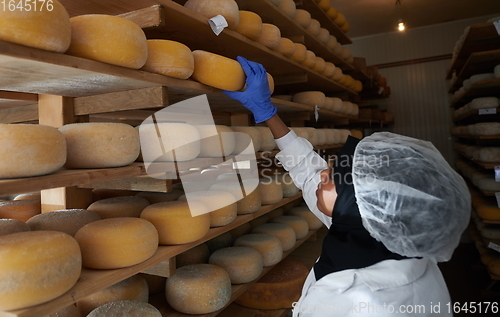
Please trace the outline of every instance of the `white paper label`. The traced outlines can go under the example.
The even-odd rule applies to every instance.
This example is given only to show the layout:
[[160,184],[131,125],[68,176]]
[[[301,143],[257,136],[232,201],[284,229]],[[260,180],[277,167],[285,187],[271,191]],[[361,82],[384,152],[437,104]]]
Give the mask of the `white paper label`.
[[500,182],[500,166],[495,166],[494,170],[495,172],[495,180],[496,182]]
[[319,106],[317,105],[315,105],[314,113],[316,122],[318,121],[319,117]]
[[479,109],[479,115],[481,115],[496,114],[497,112],[497,108],[489,108],[487,109]]
[[378,94],[382,94],[384,91],[384,87],[380,86],[382,87],[379,87]]
[[496,29],[498,34],[500,35],[500,20],[493,22],[493,26],[494,25]]
[[492,249],[498,252],[500,252],[500,245],[498,245],[492,242],[490,242],[488,246],[488,248]]
[[217,36],[228,26],[228,24],[225,18],[221,15],[218,15],[210,19],[209,20],[209,24],[213,31]]
[[498,207],[500,208],[500,192],[496,192],[498,193],[495,193],[496,198]]

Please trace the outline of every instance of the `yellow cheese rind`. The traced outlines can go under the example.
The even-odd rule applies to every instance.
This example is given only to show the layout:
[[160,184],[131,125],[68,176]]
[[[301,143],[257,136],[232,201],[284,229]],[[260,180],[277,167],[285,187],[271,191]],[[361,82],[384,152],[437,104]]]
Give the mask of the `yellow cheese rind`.
[[218,15],[222,15],[226,20],[228,24],[228,28],[235,29],[239,24],[240,19],[239,12],[238,4],[233,0],[213,0],[209,1],[201,0],[189,0],[183,5],[187,8],[191,10],[200,14],[208,19],[210,19]]
[[[195,201],[199,202],[206,206],[210,210],[210,227],[220,227],[229,224],[235,220],[237,215],[237,203],[234,195],[226,191],[200,191],[196,192],[191,192],[188,194],[190,202]],[[179,197],[179,201],[187,201],[187,196],[185,195]]]
[[82,260],[78,244],[73,237],[62,232],[46,231],[39,231],[33,232],[29,231],[10,234],[0,237],[0,310],[11,310],[23,308],[46,302],[60,296],[71,288],[77,281],[80,275]]
[[280,202],[283,198],[283,188],[281,183],[274,177],[266,177],[260,179],[259,184],[259,188],[261,192],[262,205],[266,205],[273,204]]
[[318,3],[319,7],[324,11],[325,11],[325,12],[329,10],[330,6],[330,0],[320,0]]
[[311,22],[311,15],[308,11],[301,9],[297,9],[296,12],[296,16],[295,14],[294,20],[298,23],[305,29],[307,29],[309,26]]
[[305,46],[303,44],[299,43],[294,43],[295,48],[295,52],[294,53],[291,57],[291,59],[299,63],[301,63],[305,61],[307,57],[307,50]]
[[303,239],[308,234],[309,228],[308,224],[306,220],[300,217],[291,215],[286,215],[284,216],[278,217],[271,220],[271,222],[276,223],[282,224],[286,225],[290,227],[295,231],[297,241],[298,240]]
[[61,210],[44,213],[36,215],[27,220],[26,224],[30,226],[30,230],[35,231],[44,230],[65,232],[73,237],[80,228],[91,222],[101,220],[101,217],[96,213],[92,211],[84,209],[69,209],[67,210]]
[[333,7],[330,7],[326,12],[327,15],[333,20],[335,20],[338,15],[338,11]]
[[291,57],[294,55],[295,51],[295,46],[293,42],[290,39],[282,37],[280,40],[280,45],[277,50],[280,53],[287,57]]
[[262,32],[262,21],[261,17],[257,14],[253,12],[249,11],[239,10],[240,21],[238,26],[233,30],[243,35],[252,40],[256,41],[260,36]]
[[319,33],[321,26],[319,21],[315,19],[311,19],[310,25],[308,26],[306,30],[310,32],[312,35],[317,36]]
[[143,209],[150,205],[147,199],[138,196],[120,196],[122,197],[106,198],[108,199],[99,200],[91,204],[87,209],[96,213],[100,216],[101,219],[113,218],[122,217],[139,217]]
[[125,217],[121,218],[110,218],[92,222],[84,226],[75,234],[75,238],[78,242],[81,249],[83,265],[86,267],[96,269],[113,269],[131,266],[142,262],[148,259],[156,252],[158,245],[158,234],[154,226],[149,222],[143,219],[130,217]]
[[24,222],[20,220],[14,219],[0,219],[0,236],[20,232],[30,231],[31,230],[29,226]]
[[262,26],[262,31],[261,35],[257,40],[258,43],[262,44],[270,49],[274,50],[278,50],[279,46],[280,46],[281,32],[279,28],[276,25],[267,23],[263,23]]
[[295,17],[296,13],[296,5],[294,1],[292,0],[281,0],[281,1],[278,6],[279,9],[286,15],[293,19]]
[[196,50],[192,52],[194,59],[194,71],[191,78],[206,85],[224,90],[233,91],[238,91],[243,89],[246,77],[240,63],[235,60],[227,58],[223,56],[200,50]]
[[269,234],[257,233],[252,233],[250,234],[244,235],[235,240],[234,246],[243,246],[252,248],[258,251],[261,255],[263,259],[263,263],[264,267],[266,267],[274,265],[281,261],[283,254],[283,247],[281,242],[278,238],[274,236]]
[[346,23],[346,19],[344,15],[342,13],[338,13],[337,17],[334,19],[334,23],[335,23],[340,27],[341,27]]
[[320,29],[317,36],[318,40],[325,44],[327,44],[330,39],[330,34],[328,30],[324,28],[320,28]]
[[318,105],[320,108],[323,107],[326,101],[326,98],[324,93],[320,91],[307,91],[305,92],[301,92],[294,95],[293,100],[295,102],[313,106]]
[[119,317],[123,316],[130,317],[163,317],[159,310],[152,305],[148,303],[138,301],[126,300],[124,301],[117,301],[109,303],[103,305],[98,307],[90,312],[86,317]]
[[315,53],[309,50],[307,50],[306,54],[306,58],[304,62],[302,62],[302,66],[303,65],[312,69],[315,67],[316,63],[316,57]]
[[54,52],[64,53],[69,47],[71,40],[71,28],[69,15],[63,6],[59,1],[54,0],[52,10],[49,11],[48,8],[41,3],[36,3],[42,6],[42,10],[39,5],[37,10],[27,10],[29,2],[25,5],[26,10],[22,10],[18,8],[14,10],[9,10],[9,6],[14,2],[5,2],[3,7],[0,11],[0,40]]
[[30,200],[6,201],[0,202],[0,219],[15,219],[26,222],[28,219],[41,213],[41,204],[40,200],[34,199]]
[[[254,213],[261,207],[262,203],[261,192],[258,185],[253,191],[249,193],[245,192],[245,196],[237,201],[237,205],[238,215]],[[226,191],[232,193],[236,197],[242,197],[242,193],[243,187],[240,182],[226,182],[222,183],[218,183],[211,186],[209,190],[222,191]],[[242,180],[246,187],[250,187],[252,181]]]
[[250,282],[259,277],[263,269],[263,260],[261,255],[257,250],[246,247],[230,247],[226,248],[223,248],[216,251],[210,256],[209,263],[223,268],[229,275],[232,284],[241,284]]
[[71,43],[66,53],[67,54],[110,64],[136,69],[141,68],[146,62],[148,54],[148,49],[146,37],[141,28],[133,22],[121,17],[101,14],[90,14],[72,17],[70,20],[71,26]]
[[320,57],[316,57],[316,61],[315,65],[313,69],[318,72],[321,73],[323,73],[325,69],[326,65],[326,63],[324,59]]
[[253,127],[260,133],[261,137],[261,146],[260,151],[269,151],[273,150],[276,146],[276,143],[273,135],[269,128],[267,127],[255,126],[257,127]]
[[334,64],[330,62],[326,62],[325,65],[325,69],[324,67],[323,74],[327,77],[332,77],[334,75],[335,71],[335,66]]
[[148,54],[146,62],[142,68],[143,70],[181,79],[186,79],[190,77],[194,70],[194,59],[191,50],[185,45],[179,42],[167,40],[147,40]]
[[278,238],[282,245],[283,251],[287,251],[293,248],[295,245],[297,238],[295,231],[292,227],[281,223],[276,223],[274,220],[286,216],[280,216],[282,217],[273,218],[271,223],[266,223],[252,229],[252,233],[261,234],[269,234],[274,236]]
[[230,154],[234,151],[235,145],[235,136],[232,129],[230,127],[222,125],[195,125],[195,126],[200,134],[200,152],[199,157],[219,157],[226,156]]

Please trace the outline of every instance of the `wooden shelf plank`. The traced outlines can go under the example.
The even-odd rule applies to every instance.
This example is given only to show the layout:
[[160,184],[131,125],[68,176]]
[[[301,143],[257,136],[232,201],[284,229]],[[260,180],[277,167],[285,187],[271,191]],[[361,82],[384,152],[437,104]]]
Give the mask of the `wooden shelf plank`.
[[472,53],[467,60],[464,65],[461,71],[458,75],[458,79],[452,87],[451,86],[450,92],[452,92],[459,88],[462,85],[463,81],[471,77],[472,75],[484,73],[493,73],[494,67],[500,63],[500,48],[495,50],[491,50],[479,52]]
[[475,98],[489,96],[493,96],[500,97],[500,77],[495,79],[491,79],[487,80],[479,81],[473,84],[463,95],[453,102],[451,103],[451,107],[458,108],[463,105],[469,102]]
[[322,27],[326,28],[330,33],[332,35],[336,37],[338,42],[344,45],[348,44],[352,44],[352,41],[333,21],[319,6],[314,0],[302,0],[298,6],[297,4],[297,8],[303,9],[309,12],[313,18],[319,21]]
[[131,0],[102,0],[98,1],[88,0],[60,0],[61,3],[69,13],[70,17],[86,14],[103,14],[116,15],[127,12],[136,10],[157,4],[157,2],[153,0],[143,0],[139,1]]
[[[149,259],[139,264],[127,268],[110,270],[94,270],[84,268],[77,284],[67,292],[59,297],[49,302],[28,308],[9,312],[0,312],[0,317],[33,317],[44,316],[54,312],[94,293],[117,283],[146,269],[158,264],[221,234],[229,231],[237,227],[242,224],[254,219],[301,197],[301,193],[292,197],[283,199],[277,204],[262,206],[257,212],[250,214],[237,216],[236,220],[226,226],[215,228],[211,228],[208,234],[203,238],[197,241],[187,244],[172,246],[159,246],[154,255]],[[300,240],[296,243],[302,242],[304,240]]]
[[480,166],[485,169],[493,169],[497,166],[500,166],[500,162],[494,163],[487,163],[475,160],[474,159],[469,157],[464,153],[461,151],[455,149],[456,152],[462,156],[467,160],[472,162]]
[[480,135],[482,136],[476,135],[453,135],[460,138],[461,138],[477,140],[493,140],[500,139],[500,135]]

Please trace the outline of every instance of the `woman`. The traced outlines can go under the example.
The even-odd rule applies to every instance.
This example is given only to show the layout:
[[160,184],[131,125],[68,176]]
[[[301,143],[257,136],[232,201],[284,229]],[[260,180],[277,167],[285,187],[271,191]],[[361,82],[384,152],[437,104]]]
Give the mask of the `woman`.
[[288,129],[277,114],[277,108],[271,104],[266,72],[262,65],[237,57],[247,76],[245,92],[223,92],[228,96],[239,101],[252,112],[257,123],[264,122],[269,126],[281,151],[276,155],[295,183],[302,190],[304,199],[311,210],[330,229],[324,241],[321,255],[305,282],[300,300],[294,305],[293,316],[360,316],[377,314],[383,316],[395,314],[418,316],[452,315],[449,304],[450,296],[436,262],[449,261],[470,218],[470,196],[464,181],[446,162],[437,150],[428,142],[389,133],[376,133],[361,140],[350,137],[338,154],[333,170],[329,170],[326,162],[314,152],[311,144]]

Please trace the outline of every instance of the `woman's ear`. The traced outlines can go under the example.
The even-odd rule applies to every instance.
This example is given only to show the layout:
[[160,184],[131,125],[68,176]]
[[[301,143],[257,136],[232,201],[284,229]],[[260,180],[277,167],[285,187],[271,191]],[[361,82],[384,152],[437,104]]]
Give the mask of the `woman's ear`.
[[317,206],[320,211],[326,215],[332,217],[333,208],[337,197],[337,194],[334,182],[331,176],[331,169],[325,169],[320,172],[320,178],[321,180],[316,191],[317,201]]

